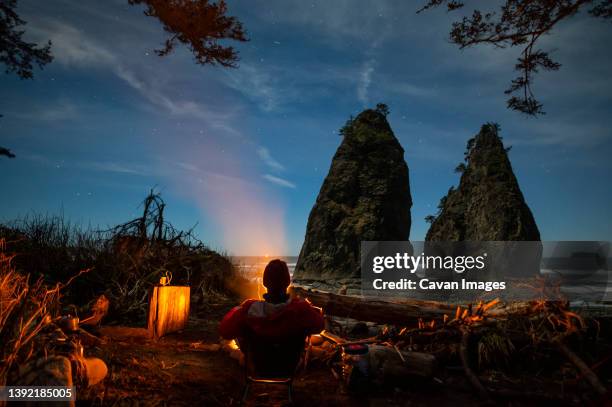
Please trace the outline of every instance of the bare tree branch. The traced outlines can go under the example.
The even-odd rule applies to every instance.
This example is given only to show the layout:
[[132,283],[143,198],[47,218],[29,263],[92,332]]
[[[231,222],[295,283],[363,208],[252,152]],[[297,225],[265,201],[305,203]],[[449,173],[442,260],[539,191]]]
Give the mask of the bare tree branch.
[[[482,44],[489,44],[499,48],[521,46],[522,50],[514,69],[521,74],[513,80],[505,92],[509,97],[507,104],[508,108],[530,115],[544,114],[543,105],[535,97],[532,88],[534,75],[541,71],[557,71],[562,65],[553,60],[548,53],[535,47],[538,41],[544,34],[549,34],[558,23],[574,15],[587,4],[595,4],[589,13],[595,17],[612,18],[612,0],[506,0],[498,12],[488,12],[484,13],[479,10],[474,10],[471,15],[453,23],[449,35],[451,41],[461,49]],[[448,11],[453,11],[465,6],[463,2],[451,0],[429,0],[418,12],[445,5]]]

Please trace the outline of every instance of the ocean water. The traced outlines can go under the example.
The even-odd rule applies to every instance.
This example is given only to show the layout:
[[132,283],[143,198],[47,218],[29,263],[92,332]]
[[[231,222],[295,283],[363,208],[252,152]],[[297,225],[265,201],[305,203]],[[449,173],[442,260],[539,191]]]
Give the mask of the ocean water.
[[[560,280],[560,290],[562,295],[568,300],[572,302],[582,302],[586,303],[597,302],[612,302],[612,271],[610,265],[612,265],[612,259],[608,259],[608,268],[582,276],[571,273],[566,274],[563,270],[561,272],[542,268],[540,275],[543,277],[558,277]],[[276,259],[280,259],[286,262],[292,276],[299,256],[231,256],[231,260],[238,269],[241,274],[250,279],[256,279],[260,278],[266,265],[272,260]]]
[[278,259],[285,261],[288,266],[290,274],[292,275],[295,268],[298,256],[231,256],[231,261],[246,278],[255,278],[260,276],[266,266],[271,260]]

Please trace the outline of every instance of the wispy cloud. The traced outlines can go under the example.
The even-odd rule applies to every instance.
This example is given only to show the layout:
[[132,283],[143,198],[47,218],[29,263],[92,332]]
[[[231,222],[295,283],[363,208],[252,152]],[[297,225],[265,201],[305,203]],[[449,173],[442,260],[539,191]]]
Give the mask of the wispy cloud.
[[415,85],[411,83],[407,82],[394,81],[394,82],[388,84],[388,91],[396,93],[402,95],[416,97],[429,97],[436,96],[437,94],[436,90],[431,87],[427,87]]
[[374,2],[368,2],[368,7],[357,6],[355,0],[336,0],[332,2],[323,0],[316,0],[307,2],[288,2],[282,1],[275,4],[274,10],[262,7],[259,11],[260,17],[268,21],[276,23],[281,22],[289,25],[293,28],[297,25],[305,25],[321,33],[328,40],[334,40],[338,37],[347,37],[361,39],[368,39],[383,35],[395,20],[395,15],[391,7],[392,3],[386,0],[381,0]]
[[121,174],[143,176],[153,176],[159,174],[154,165],[142,163],[126,163],[115,161],[104,161],[98,160],[76,161],[63,159],[56,157],[49,156],[34,152],[26,151],[19,157],[44,166],[58,168],[62,167],[89,171]]
[[90,40],[78,29],[68,24],[53,20],[50,20],[45,24],[38,26],[33,26],[30,32],[35,36],[45,40],[50,39],[54,47],[52,50],[55,61],[63,65],[95,66],[100,65],[104,66],[115,61],[115,56],[108,50],[104,47]]
[[258,105],[260,109],[266,112],[270,112],[276,110],[279,106],[280,95],[277,86],[278,85],[269,73],[269,70],[257,68],[256,66],[246,63],[241,63],[240,68],[235,70],[226,70],[225,84],[231,88],[239,92]]
[[211,182],[217,185],[221,185],[225,182],[237,185],[241,185],[246,188],[255,186],[250,179],[235,174],[218,172],[218,171],[205,170],[196,165],[186,162],[178,162],[170,161],[162,157],[158,157],[159,165],[163,166],[160,172],[164,175],[170,175],[185,179],[185,172],[190,173],[188,176],[196,175],[198,180],[202,182]]
[[13,116],[28,120],[57,121],[70,120],[78,117],[78,110],[77,105],[67,100],[61,99],[60,100],[43,105],[34,106],[30,108],[30,110],[25,112],[19,111],[12,113]]
[[60,101],[56,104],[48,107],[39,112],[39,117],[43,120],[53,121],[71,119],[76,118],[78,111],[77,107],[73,102],[65,101]]
[[257,148],[257,153],[261,160],[269,167],[274,170],[280,171],[284,170],[284,166],[271,156],[271,155],[268,149],[262,146]]
[[151,81],[147,81],[136,74],[136,72],[124,66],[119,65],[115,67],[115,72],[118,77],[123,80],[131,87],[137,91],[147,100],[155,106],[160,107],[174,115],[190,116],[200,119],[205,120],[215,127],[223,129],[232,132],[236,131],[225,125],[226,121],[229,117],[218,112],[213,112],[208,108],[202,104],[191,100],[179,100],[171,97],[160,89]]
[[76,164],[77,167],[90,170],[103,172],[144,176],[154,175],[154,171],[152,167],[144,164],[130,164],[108,161],[87,161],[85,162],[81,162]]
[[175,164],[182,169],[187,171],[194,172],[200,172],[200,170],[196,165],[186,162],[176,162]]
[[232,113],[223,113],[217,110],[213,111],[206,105],[197,101],[173,96],[173,91],[168,83],[160,83],[159,76],[155,75],[155,71],[143,65],[141,60],[135,61],[124,55],[120,55],[106,47],[71,25],[61,22],[52,20],[38,28],[34,33],[37,37],[50,39],[53,43],[53,53],[58,63],[66,66],[91,69],[104,69],[109,70],[133,89],[137,91],[146,101],[158,109],[162,109],[172,115],[190,117],[206,121],[212,128],[236,135],[240,133],[235,128],[227,124]]
[[368,59],[363,65],[361,72],[360,71],[359,81],[357,85],[357,96],[359,101],[364,105],[368,105],[368,94],[369,88],[371,84],[372,79],[372,75],[375,69],[375,59]]
[[605,142],[612,140],[612,131],[609,127],[598,124],[575,124],[571,122],[563,121],[547,122],[541,121],[530,125],[530,131],[527,135],[515,136],[510,135],[508,138],[509,144],[520,146],[550,146],[576,148],[588,148],[599,145]]
[[263,178],[272,183],[282,187],[294,189],[297,188],[295,184],[285,179],[269,174],[264,174]]

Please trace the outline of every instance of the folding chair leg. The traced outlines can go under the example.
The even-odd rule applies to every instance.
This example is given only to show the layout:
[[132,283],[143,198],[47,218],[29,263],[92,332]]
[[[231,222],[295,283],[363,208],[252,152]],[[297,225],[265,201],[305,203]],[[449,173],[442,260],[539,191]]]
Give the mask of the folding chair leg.
[[289,382],[288,385],[288,400],[290,404],[293,404],[293,389],[292,382]]
[[247,401],[250,384],[248,381],[245,385],[243,392],[242,398],[241,400],[241,404],[243,404]]

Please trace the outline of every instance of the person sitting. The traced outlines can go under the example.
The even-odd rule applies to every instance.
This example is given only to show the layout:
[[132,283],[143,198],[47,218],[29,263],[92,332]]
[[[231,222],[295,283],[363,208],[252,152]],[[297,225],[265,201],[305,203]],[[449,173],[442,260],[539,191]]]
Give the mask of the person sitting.
[[247,335],[254,336],[262,340],[269,338],[277,341],[283,338],[288,338],[302,335],[306,336],[321,332],[324,327],[324,321],[321,309],[313,306],[306,300],[295,298],[291,298],[287,292],[287,288],[290,284],[290,275],[287,265],[284,261],[277,259],[269,262],[264,271],[263,278],[263,284],[267,290],[263,300],[251,299],[246,300],[239,306],[235,307],[226,314],[220,323],[219,332],[224,339],[238,339],[238,343]]

